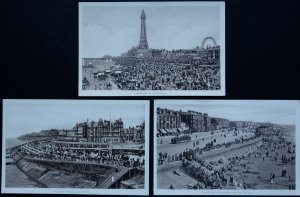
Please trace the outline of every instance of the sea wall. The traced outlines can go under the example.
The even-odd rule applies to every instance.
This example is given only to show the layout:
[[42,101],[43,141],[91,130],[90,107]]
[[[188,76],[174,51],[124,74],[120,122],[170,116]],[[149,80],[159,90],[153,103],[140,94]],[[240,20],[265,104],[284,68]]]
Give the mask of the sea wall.
[[228,158],[234,156],[238,156],[245,155],[252,152],[256,150],[258,146],[262,144],[262,138],[258,138],[250,141],[238,144],[234,144],[227,148],[222,148],[214,149],[209,151],[203,152],[203,153],[196,156],[196,159],[199,160],[209,159],[211,160],[218,159],[220,156]]
[[[250,141],[239,144],[235,144],[227,148],[221,148],[215,149],[208,151],[203,152],[203,153],[196,156],[196,160],[205,160],[203,159],[210,160],[217,160],[221,157],[229,158],[229,157],[245,155],[256,150],[258,146],[262,145],[262,138],[258,138]],[[172,162],[157,166],[157,170],[158,172],[170,170],[177,169],[182,165],[182,161],[174,161],[176,162]]]
[[15,161],[19,169],[29,177],[39,184],[41,187],[58,188],[94,188],[98,182],[94,181],[86,180],[82,174],[74,173],[70,173],[62,171],[50,169],[33,163],[28,161],[20,156],[17,152],[13,152],[12,154]]
[[28,162],[23,159],[20,159],[17,163],[18,167],[26,174],[32,178],[34,179],[38,179],[48,171],[49,170],[45,168],[32,163]]

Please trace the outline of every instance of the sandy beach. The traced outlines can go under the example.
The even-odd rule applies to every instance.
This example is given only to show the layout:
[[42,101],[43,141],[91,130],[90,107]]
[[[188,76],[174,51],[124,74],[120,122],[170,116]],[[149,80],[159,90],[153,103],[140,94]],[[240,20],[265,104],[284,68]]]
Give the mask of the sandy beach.
[[[294,138],[294,131],[287,135],[286,129],[282,128],[280,130],[272,128],[263,137],[259,144],[254,146],[256,148],[250,149],[247,145],[222,153],[221,155],[211,156],[199,161],[189,161],[186,169],[179,162],[175,165],[168,164],[171,169],[161,170],[158,174],[158,184],[159,188],[169,189],[171,184],[176,189],[235,189],[258,190],[265,190],[269,189],[274,190],[278,189],[283,190],[295,189],[295,158],[296,156],[295,151],[296,147],[294,141],[289,139]],[[200,177],[202,176],[207,177],[203,179]],[[211,184],[207,183],[211,180]]]
[[[227,176],[233,175],[234,180],[245,185],[245,189],[289,189],[289,185],[295,184],[295,162],[283,164],[281,160],[281,155],[286,154],[288,158],[296,154],[288,153],[288,148],[276,149],[271,148],[272,144],[267,143],[262,145],[262,147],[253,153],[237,162],[233,167],[233,171],[226,173]],[[273,182],[271,182],[270,177],[271,173],[275,174],[275,178]],[[285,177],[282,177],[282,169],[286,169],[287,173]],[[275,159],[277,152],[279,159]],[[269,152],[269,156],[267,158],[266,153]]]

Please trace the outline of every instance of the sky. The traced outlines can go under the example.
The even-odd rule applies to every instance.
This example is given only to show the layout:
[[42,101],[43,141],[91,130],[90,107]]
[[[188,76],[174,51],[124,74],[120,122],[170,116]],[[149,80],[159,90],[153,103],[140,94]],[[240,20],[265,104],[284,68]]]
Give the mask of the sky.
[[260,100],[252,101],[220,101],[222,100],[211,101],[205,100],[207,101],[192,101],[187,104],[183,104],[183,102],[176,104],[170,102],[165,104],[158,104],[157,107],[167,108],[176,110],[189,111],[187,110],[197,111],[203,113],[208,113],[209,117],[214,117],[223,118],[236,121],[240,120],[241,121],[268,122],[282,124],[295,124],[296,120],[296,102],[292,101],[264,101]]
[[38,132],[43,129],[70,129],[78,122],[86,121],[87,119],[97,121],[101,118],[109,120],[111,116],[112,121],[122,117],[125,129],[130,126],[135,126],[145,121],[145,105],[140,103],[125,101],[126,103],[122,104],[123,101],[118,101],[112,104],[106,103],[103,101],[86,101],[58,100],[5,100],[3,107],[3,130],[8,138],[13,137],[17,137],[24,134],[34,132]]
[[90,57],[101,57],[104,55],[118,56],[132,47],[138,45],[140,37],[140,28],[141,24],[140,17],[143,8],[146,15],[146,29],[149,48],[170,50],[175,49],[191,49],[201,45],[202,41],[205,37],[212,36],[219,44],[220,36],[220,8],[217,6],[180,6],[176,5],[172,6],[156,6],[144,5],[141,3],[136,6],[82,6],[80,17],[81,35],[81,55],[83,58]]

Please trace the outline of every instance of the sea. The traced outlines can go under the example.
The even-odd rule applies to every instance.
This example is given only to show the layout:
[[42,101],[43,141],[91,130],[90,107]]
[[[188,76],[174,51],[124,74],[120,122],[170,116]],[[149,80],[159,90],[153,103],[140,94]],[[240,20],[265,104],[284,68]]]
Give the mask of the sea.
[[20,145],[26,143],[26,142],[18,140],[17,138],[6,138],[6,148],[9,148],[14,147],[18,145]]
[[[8,188],[37,188],[41,187],[41,186],[25,174],[16,166],[18,165],[6,165],[5,174],[6,172],[5,179],[5,187]],[[7,148],[13,147],[24,143],[26,143],[15,138],[7,138],[6,141],[6,148]]]
[[291,126],[283,128],[281,132],[282,132],[284,138],[289,142],[295,143],[296,141],[296,135],[295,128],[294,126]]

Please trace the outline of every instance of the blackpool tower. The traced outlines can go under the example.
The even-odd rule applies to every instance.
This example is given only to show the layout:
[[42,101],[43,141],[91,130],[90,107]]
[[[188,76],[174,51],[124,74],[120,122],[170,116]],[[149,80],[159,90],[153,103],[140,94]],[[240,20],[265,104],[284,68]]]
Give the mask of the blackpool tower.
[[141,17],[141,27],[140,36],[139,49],[148,49],[148,45],[146,31],[146,22],[145,24],[146,16],[144,10],[142,10]]

